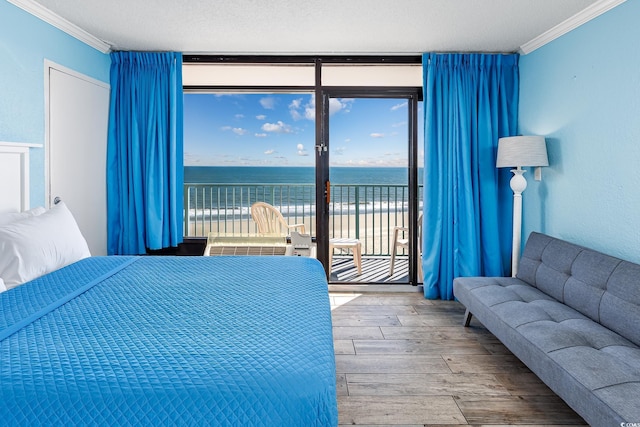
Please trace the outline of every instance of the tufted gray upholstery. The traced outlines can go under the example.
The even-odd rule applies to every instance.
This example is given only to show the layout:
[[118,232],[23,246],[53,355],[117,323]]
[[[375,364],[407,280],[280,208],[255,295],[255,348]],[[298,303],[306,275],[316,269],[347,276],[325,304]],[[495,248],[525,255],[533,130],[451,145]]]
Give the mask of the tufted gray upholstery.
[[528,238],[516,278],[469,277],[454,279],[454,293],[457,299],[553,390],[592,426],[619,426],[622,422],[638,423],[640,419],[640,266],[539,233],[532,233]]

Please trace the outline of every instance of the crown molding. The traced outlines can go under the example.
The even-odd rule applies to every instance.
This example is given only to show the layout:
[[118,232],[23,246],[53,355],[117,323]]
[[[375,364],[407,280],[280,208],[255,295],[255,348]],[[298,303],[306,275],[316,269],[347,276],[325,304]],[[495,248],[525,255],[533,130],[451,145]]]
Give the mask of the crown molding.
[[111,46],[98,38],[56,14],[50,10],[32,0],[6,0],[10,3],[22,9],[32,15],[70,35],[73,37],[105,54],[111,52]]
[[524,44],[520,48],[520,53],[524,55],[528,54],[578,27],[595,18],[615,7],[625,2],[627,0],[599,0],[575,15],[571,17],[532,40]]

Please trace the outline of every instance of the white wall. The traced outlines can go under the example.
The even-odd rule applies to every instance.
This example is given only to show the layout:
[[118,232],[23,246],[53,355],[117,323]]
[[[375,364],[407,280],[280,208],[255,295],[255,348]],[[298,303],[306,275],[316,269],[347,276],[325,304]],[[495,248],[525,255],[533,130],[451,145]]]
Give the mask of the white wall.
[[630,0],[547,45],[520,59],[521,84],[520,88],[519,133],[546,135],[551,167],[543,168],[543,182],[534,182],[529,173],[529,186],[523,196],[525,237],[532,231],[539,231],[640,263],[640,24],[640,0]]

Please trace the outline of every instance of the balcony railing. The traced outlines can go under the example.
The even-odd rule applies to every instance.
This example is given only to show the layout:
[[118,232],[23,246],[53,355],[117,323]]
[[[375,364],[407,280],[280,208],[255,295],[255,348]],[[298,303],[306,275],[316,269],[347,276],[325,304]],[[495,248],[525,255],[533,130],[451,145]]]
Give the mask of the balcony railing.
[[[316,218],[315,201],[315,184],[191,184],[187,183],[184,187],[184,235],[188,237],[205,237],[211,232],[239,235],[257,232],[256,227],[250,215],[250,206],[257,201],[263,201],[275,205],[290,223],[304,223],[308,232],[314,235]],[[358,238],[362,242],[363,255],[376,256],[389,256],[394,226],[408,226],[409,191],[406,185],[349,185],[331,185],[330,221],[329,225],[330,237],[341,237]],[[422,187],[419,187],[419,200],[422,200]]]

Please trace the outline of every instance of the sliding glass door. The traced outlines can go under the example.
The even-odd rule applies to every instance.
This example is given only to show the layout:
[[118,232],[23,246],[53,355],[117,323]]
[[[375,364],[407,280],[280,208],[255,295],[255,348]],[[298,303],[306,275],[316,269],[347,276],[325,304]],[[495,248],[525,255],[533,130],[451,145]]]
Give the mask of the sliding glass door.
[[[324,132],[327,136],[327,149],[318,154],[325,157],[319,164],[326,168],[330,187],[326,217],[319,217],[317,221],[326,221],[328,228],[327,237],[329,280],[333,283],[360,283],[399,284],[418,283],[416,274],[418,241],[418,216],[419,200],[416,127],[417,123],[417,97],[412,94],[389,93],[377,90],[360,91],[353,89],[329,92],[324,99],[326,114]],[[327,190],[317,183],[317,189]]]

